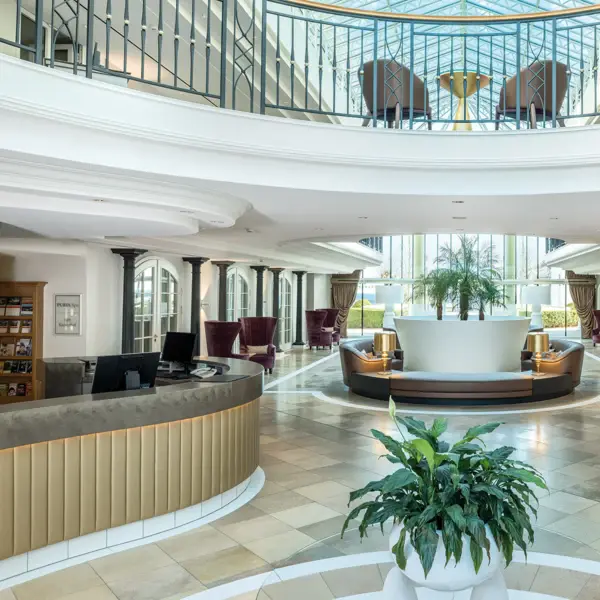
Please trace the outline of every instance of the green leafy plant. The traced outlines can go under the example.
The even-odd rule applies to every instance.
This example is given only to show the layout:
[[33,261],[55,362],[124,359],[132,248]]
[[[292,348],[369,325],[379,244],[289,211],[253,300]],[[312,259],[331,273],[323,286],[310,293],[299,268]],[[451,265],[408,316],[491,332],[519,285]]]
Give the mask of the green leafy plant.
[[436,309],[437,320],[442,320],[443,316],[443,307],[446,302],[451,299],[457,280],[456,273],[451,270],[445,269],[437,269],[426,275],[423,275],[415,281],[413,291],[413,300],[426,297],[432,307]]
[[482,277],[480,279],[478,288],[476,292],[476,301],[478,302],[479,316],[480,321],[485,319],[485,307],[487,306],[491,307],[506,308],[505,302],[506,297],[502,289],[494,280]]
[[[362,516],[358,529],[361,539],[367,535],[368,528],[373,525],[383,526],[389,519],[400,526],[400,537],[393,549],[399,569],[405,569],[407,562],[405,547],[408,539],[417,552],[426,577],[432,567],[441,535],[445,549],[446,566],[453,556],[457,564],[467,550],[478,573],[486,554],[490,560],[490,541],[486,535],[489,529],[508,566],[512,560],[515,545],[527,553],[527,546],[535,540],[530,514],[537,515],[537,498],[531,487],[547,488],[544,479],[536,469],[524,463],[510,458],[515,449],[507,446],[488,451],[480,437],[493,432],[502,423],[490,423],[470,428],[462,439],[452,445],[441,439],[448,426],[447,419],[436,419],[429,429],[422,420],[397,416],[394,402],[390,400],[390,413],[402,437],[402,442],[377,430],[371,431],[387,450],[386,459],[399,467],[395,472],[350,494],[350,503],[372,493],[374,499],[366,501],[352,509],[343,525],[342,536],[352,520]],[[406,439],[402,428],[406,429],[411,438]],[[464,539],[468,540],[468,550],[464,548]]]

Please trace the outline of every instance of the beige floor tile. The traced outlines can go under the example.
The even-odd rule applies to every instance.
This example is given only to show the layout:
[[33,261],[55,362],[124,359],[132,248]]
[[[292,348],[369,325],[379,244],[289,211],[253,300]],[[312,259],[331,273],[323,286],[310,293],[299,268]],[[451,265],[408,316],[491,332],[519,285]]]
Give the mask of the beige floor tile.
[[206,588],[185,569],[178,565],[172,565],[141,574],[136,577],[119,580],[109,585],[119,600],[179,600],[187,597]]
[[597,504],[578,513],[577,514],[578,517],[586,519],[594,523],[600,523],[600,504]]
[[333,510],[317,503],[309,504],[289,509],[275,513],[272,516],[281,521],[296,528],[304,527],[316,523],[340,516],[340,514]]
[[324,482],[298,488],[294,490],[297,493],[307,497],[316,502],[319,502],[325,499],[344,494],[348,495],[353,489],[333,481]]
[[383,581],[377,565],[369,565],[331,571],[321,574],[330,590],[333,592],[335,598],[382,591],[383,585]]
[[16,599],[11,589],[0,590],[0,600],[16,600]]
[[113,593],[107,585],[103,585],[90,589],[84,590],[65,596],[61,596],[59,600],[117,600],[117,596]]
[[590,575],[569,570],[558,569],[541,566],[534,580],[530,591],[545,594],[566,598],[575,598],[582,590],[590,578]]
[[278,484],[271,481],[266,481],[263,487],[257,495],[256,498],[266,497],[267,496],[283,492],[288,489]]
[[585,544],[592,544],[600,539],[600,523],[595,523],[579,515],[583,513],[576,513],[575,515],[571,515],[555,522],[545,527],[546,530],[552,531],[569,537]]
[[216,529],[221,530],[223,526],[260,517],[267,514],[253,506],[247,504],[228,515],[211,523],[210,526]]
[[289,477],[291,474],[304,472],[304,469],[290,463],[283,462],[279,462],[275,464],[266,464],[261,461],[260,465],[264,472],[268,481],[277,483],[278,478],[282,478]]
[[314,456],[303,459],[298,460],[295,464],[300,467],[306,470],[316,469],[333,465],[340,464],[342,461],[325,456],[316,454]]
[[576,597],[576,600],[598,600],[600,597],[600,576],[591,576],[583,588]]
[[311,503],[310,500],[304,496],[288,490],[287,491],[256,499],[251,502],[251,505],[269,514]]
[[325,480],[323,477],[311,471],[303,471],[283,477],[277,479],[277,484],[285,488],[294,490],[294,489],[322,482]]
[[261,590],[250,592],[231,598],[230,600],[270,600],[268,596]]
[[529,591],[538,572],[540,566],[520,563],[512,563],[505,571],[504,575],[507,586],[510,589],[524,591]]
[[168,538],[155,544],[175,561],[181,562],[237,546],[238,544],[224,533],[215,529],[211,526],[205,526],[200,529],[191,531],[181,535]]
[[321,576],[319,574],[265,586],[264,591],[270,600],[333,600],[335,597]]
[[378,567],[383,583],[386,579],[391,569],[395,567],[395,563],[389,562],[391,563],[381,563],[376,566]]
[[288,559],[297,552],[304,549],[315,542],[314,539],[298,531],[292,531],[274,536],[268,538],[254,541],[243,545],[264,560],[270,563]]
[[90,561],[89,564],[106,583],[110,584],[121,579],[127,579],[149,571],[152,571],[161,567],[175,564],[174,560],[160,548],[155,543],[143,546]]
[[231,578],[242,578],[244,575],[266,566],[266,562],[243,546],[225,550],[196,559],[189,561],[185,561],[181,565],[203,584],[209,586],[217,582]]
[[68,595],[103,586],[103,582],[96,572],[87,563],[76,566],[53,573],[16,586],[11,589],[18,600],[56,600]]
[[599,504],[596,502],[567,493],[563,492],[556,492],[540,499],[540,505],[567,513],[568,514],[574,514]]
[[268,537],[289,531],[293,528],[281,519],[274,518],[274,516],[265,515],[261,517],[224,526],[221,531],[232,539],[241,544],[253,541],[257,539]]

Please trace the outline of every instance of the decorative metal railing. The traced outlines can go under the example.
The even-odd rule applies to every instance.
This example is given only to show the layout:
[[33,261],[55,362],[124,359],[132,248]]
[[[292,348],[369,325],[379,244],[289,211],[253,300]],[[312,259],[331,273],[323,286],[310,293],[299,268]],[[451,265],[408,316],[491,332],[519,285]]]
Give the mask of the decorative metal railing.
[[374,236],[372,237],[364,238],[359,240],[359,243],[377,252],[382,253],[383,251],[383,236]]
[[546,253],[552,252],[552,251],[557,249],[565,245],[566,243],[565,241],[561,239],[551,238],[546,238]]
[[381,13],[303,0],[14,0],[14,6],[3,2],[0,31],[0,51],[38,63],[151,91],[153,86],[193,94],[198,101],[246,111],[348,124],[406,128],[473,129],[552,127],[594,123],[600,117],[598,87],[600,4],[541,13],[471,17]]

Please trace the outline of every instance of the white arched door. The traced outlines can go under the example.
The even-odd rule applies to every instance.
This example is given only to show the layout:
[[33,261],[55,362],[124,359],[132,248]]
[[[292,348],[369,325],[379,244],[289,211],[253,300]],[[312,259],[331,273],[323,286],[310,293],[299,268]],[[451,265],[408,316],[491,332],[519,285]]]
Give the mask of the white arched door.
[[161,351],[167,331],[177,331],[179,314],[179,284],[176,270],[168,262],[158,259],[146,259],[139,263],[136,268],[134,291],[135,296],[134,305],[134,352],[152,352]]
[[282,344],[287,345],[292,343],[292,284],[286,276],[281,277],[279,304],[279,326],[281,334],[280,340]]
[[236,268],[232,268],[228,271],[227,278],[227,302],[226,321],[235,321],[239,318],[249,316],[250,310],[249,285],[247,280],[243,274]]

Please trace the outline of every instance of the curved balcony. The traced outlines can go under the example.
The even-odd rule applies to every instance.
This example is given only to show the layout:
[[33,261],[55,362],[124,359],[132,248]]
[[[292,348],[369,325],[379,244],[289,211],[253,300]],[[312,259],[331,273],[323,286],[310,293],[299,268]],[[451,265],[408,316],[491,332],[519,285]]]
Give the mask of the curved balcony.
[[[593,124],[600,116],[598,94],[598,27],[600,23],[600,4],[536,13],[502,14],[491,4],[471,2],[478,16],[386,13],[304,0],[18,0],[3,4],[0,50],[33,62],[138,89],[244,111],[359,126],[447,130],[544,128]],[[530,7],[524,0],[516,5]]]

